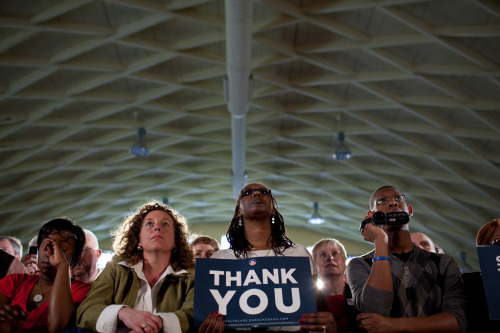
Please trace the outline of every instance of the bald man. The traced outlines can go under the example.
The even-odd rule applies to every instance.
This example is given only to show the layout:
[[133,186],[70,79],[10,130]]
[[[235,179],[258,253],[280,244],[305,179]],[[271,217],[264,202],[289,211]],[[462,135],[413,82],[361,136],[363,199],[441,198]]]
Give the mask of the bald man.
[[428,236],[424,234],[419,232],[414,232],[416,233],[411,233],[410,237],[413,244],[427,251],[431,252],[436,253],[436,249],[434,243]]
[[82,255],[82,257],[78,265],[74,267],[71,271],[72,277],[78,280],[85,282],[90,283],[95,280],[100,273],[101,272],[97,264],[102,252],[99,248],[98,240],[94,234],[90,230],[84,229],[86,240],[84,249]]

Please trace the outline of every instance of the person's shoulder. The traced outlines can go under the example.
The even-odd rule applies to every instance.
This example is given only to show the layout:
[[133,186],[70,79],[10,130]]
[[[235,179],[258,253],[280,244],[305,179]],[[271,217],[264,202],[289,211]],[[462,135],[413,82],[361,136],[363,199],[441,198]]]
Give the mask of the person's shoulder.
[[85,289],[90,289],[91,284],[86,282],[81,281],[76,279],[71,279],[71,286],[72,290]]
[[236,259],[235,254],[234,256],[234,251],[230,249],[222,249],[224,250],[219,250],[212,254],[211,258],[216,259]]
[[8,285],[17,286],[25,284],[25,283],[34,285],[39,278],[39,276],[37,275],[32,275],[23,273],[19,274],[15,273],[16,274],[10,274],[1,279],[0,280],[3,285]]
[[373,257],[374,259],[374,250],[359,256],[353,257],[349,260],[348,266],[352,266],[357,264],[370,265],[371,267],[372,262]]
[[286,249],[283,254],[289,256],[310,256],[310,254],[308,250],[303,246],[299,244],[293,244],[293,245]]

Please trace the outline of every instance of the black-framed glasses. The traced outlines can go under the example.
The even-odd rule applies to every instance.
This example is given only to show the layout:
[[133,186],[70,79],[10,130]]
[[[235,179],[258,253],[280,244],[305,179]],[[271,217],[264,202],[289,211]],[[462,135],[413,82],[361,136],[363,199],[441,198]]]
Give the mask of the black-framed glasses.
[[377,205],[384,205],[388,204],[391,200],[393,200],[399,203],[405,202],[405,195],[399,195],[397,196],[389,197],[385,197],[377,199],[376,202]]
[[257,191],[262,195],[267,195],[271,196],[272,194],[271,189],[270,189],[262,187],[260,188],[245,188],[241,190],[241,194],[240,195],[242,199],[245,196],[251,195],[256,191]]
[[78,236],[73,233],[73,232],[66,230],[61,230],[54,228],[49,227],[45,227],[41,229],[41,230],[44,237],[45,238],[51,235],[58,233],[64,238],[72,238],[76,240],[78,240]]
[[500,238],[497,238],[495,239],[491,242],[491,245],[500,245]]

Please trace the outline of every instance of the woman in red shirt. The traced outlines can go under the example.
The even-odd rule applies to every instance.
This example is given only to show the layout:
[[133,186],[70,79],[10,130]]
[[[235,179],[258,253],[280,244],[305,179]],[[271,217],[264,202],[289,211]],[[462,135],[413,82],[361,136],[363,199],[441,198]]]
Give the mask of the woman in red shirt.
[[17,274],[9,275],[0,281],[0,332],[59,332],[74,325],[73,315],[78,304],[83,301],[91,285],[70,278],[70,267],[75,266],[78,262],[81,256],[85,242],[85,236],[83,230],[68,218],[58,218],[45,223],[38,233],[38,259],[40,275]]

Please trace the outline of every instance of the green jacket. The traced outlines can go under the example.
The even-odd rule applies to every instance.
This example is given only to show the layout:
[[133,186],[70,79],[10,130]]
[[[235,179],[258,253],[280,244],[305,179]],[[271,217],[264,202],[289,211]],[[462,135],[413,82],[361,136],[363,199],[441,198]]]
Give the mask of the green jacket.
[[[118,263],[124,260],[122,257],[114,256],[100,275],[92,284],[91,288],[85,299],[78,308],[77,313],[77,326],[91,330],[96,331],[96,323],[101,313],[108,305],[115,304],[123,304],[133,308],[135,303],[140,285],[140,280],[134,270]],[[195,331],[193,320],[194,292],[194,268],[189,268],[187,274],[171,275],[166,276],[158,294],[157,305],[157,312],[173,312],[178,318],[182,332],[188,332]]]

